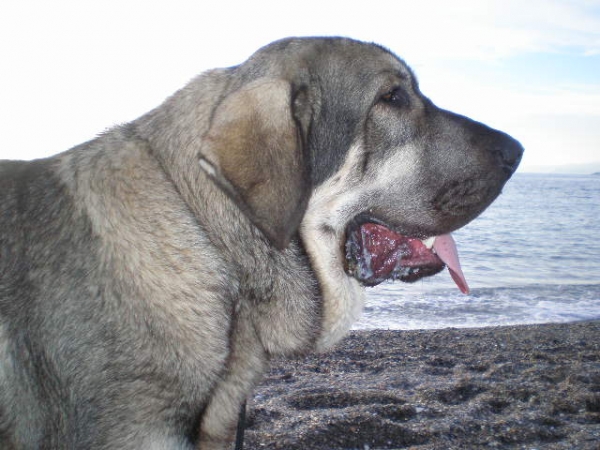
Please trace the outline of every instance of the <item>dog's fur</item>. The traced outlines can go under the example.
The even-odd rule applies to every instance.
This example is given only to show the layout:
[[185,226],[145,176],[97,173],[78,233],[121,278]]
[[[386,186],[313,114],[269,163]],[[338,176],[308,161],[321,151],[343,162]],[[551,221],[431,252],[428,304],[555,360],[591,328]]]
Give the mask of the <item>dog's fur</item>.
[[347,224],[358,215],[367,213],[407,236],[427,237],[453,231],[473,219],[493,201],[517,165],[523,149],[511,137],[439,108],[421,94],[411,71],[401,60],[379,46],[339,38],[287,39],[264,47],[241,66],[204,72],[150,113],[55,157],[29,162],[4,161],[0,166],[0,448],[5,449],[225,449],[230,443],[240,405],[264,373],[271,355],[289,355],[328,347],[338,341],[361,312],[364,288],[345,272],[343,248]]

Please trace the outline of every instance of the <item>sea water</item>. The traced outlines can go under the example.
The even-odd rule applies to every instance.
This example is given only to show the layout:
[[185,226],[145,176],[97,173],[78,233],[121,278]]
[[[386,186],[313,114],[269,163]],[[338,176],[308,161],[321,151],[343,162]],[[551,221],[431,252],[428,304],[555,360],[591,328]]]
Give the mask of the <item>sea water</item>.
[[423,329],[565,322],[600,318],[600,188],[600,176],[531,174],[516,174],[506,185],[502,194],[482,215],[454,234],[464,272],[471,289],[471,295],[463,295],[454,284],[447,271],[412,284],[386,283],[367,290],[367,302],[364,314],[356,329]]

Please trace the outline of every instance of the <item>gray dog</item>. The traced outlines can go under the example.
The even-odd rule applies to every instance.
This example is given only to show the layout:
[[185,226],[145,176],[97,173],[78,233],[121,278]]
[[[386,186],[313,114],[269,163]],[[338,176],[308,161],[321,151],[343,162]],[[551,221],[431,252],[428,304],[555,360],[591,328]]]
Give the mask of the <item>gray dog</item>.
[[448,267],[460,290],[468,290],[450,233],[478,216],[496,197],[521,160],[522,146],[508,135],[439,108],[422,95],[409,67],[385,48],[338,37],[280,40],[262,49],[240,66],[204,72],[150,113],[57,156],[30,162],[5,161],[0,164],[0,448],[5,449],[224,449],[230,445],[240,406],[260,379],[273,355],[289,355],[328,348],[340,339],[362,311],[364,287],[387,279],[416,280]]

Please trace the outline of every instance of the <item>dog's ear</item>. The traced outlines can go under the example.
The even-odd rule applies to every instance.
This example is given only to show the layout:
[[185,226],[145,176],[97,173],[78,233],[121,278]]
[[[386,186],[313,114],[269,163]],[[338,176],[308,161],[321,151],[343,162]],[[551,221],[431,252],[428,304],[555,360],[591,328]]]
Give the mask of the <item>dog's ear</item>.
[[284,249],[297,229],[304,213],[309,193],[308,163],[304,153],[302,136],[294,116],[292,87],[287,81],[276,79],[260,79],[246,85],[224,98],[214,112],[209,130],[203,141],[200,157],[200,165],[235,202],[277,248]]

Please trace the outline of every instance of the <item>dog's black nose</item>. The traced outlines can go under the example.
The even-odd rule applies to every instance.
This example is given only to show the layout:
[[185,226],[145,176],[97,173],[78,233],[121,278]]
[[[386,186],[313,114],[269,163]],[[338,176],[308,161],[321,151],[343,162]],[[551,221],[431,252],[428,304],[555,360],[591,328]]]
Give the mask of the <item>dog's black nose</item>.
[[439,110],[430,104],[431,108],[438,112],[439,116],[443,118],[446,125],[450,124],[456,126],[463,130],[468,141],[469,147],[476,152],[483,152],[486,156],[485,160],[493,165],[489,169],[495,170],[500,169],[509,178],[516,170],[521,160],[524,150],[521,144],[509,135],[501,131],[493,129],[481,123],[472,120],[467,117],[443,110]]
[[502,140],[498,141],[492,150],[502,168],[509,176],[513,174],[517,168],[521,160],[524,150],[520,143],[508,135],[504,135]]

